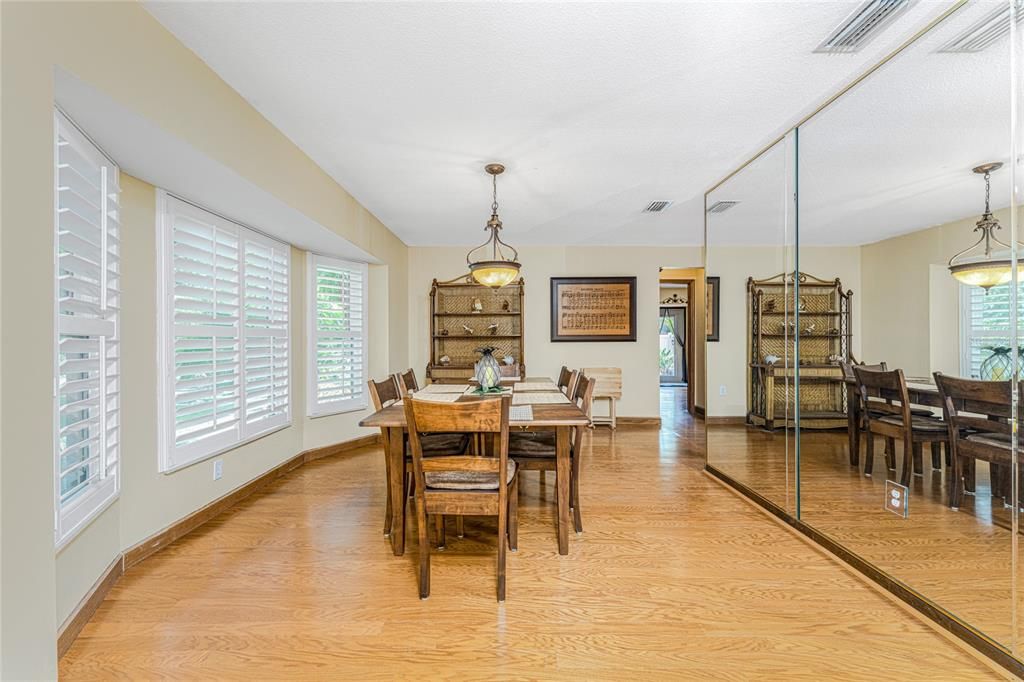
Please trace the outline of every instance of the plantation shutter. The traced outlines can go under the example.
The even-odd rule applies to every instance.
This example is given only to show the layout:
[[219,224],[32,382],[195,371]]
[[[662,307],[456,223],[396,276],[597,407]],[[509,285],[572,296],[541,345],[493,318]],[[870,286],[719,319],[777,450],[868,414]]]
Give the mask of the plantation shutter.
[[[981,378],[981,365],[992,353],[993,348],[1010,347],[1012,322],[1011,318],[1010,285],[1001,285],[990,288],[987,293],[980,287],[962,286],[962,317],[963,339],[961,350],[961,373],[972,378]],[[1024,285],[1020,287],[1018,297],[1018,304],[1024,313]],[[1001,377],[996,376],[984,378],[1008,379],[1009,376]],[[1017,318],[1024,321],[1024,314]]]
[[119,492],[119,340],[118,333],[120,268],[119,191],[119,169],[59,111],[55,115],[56,273],[55,528],[58,544],[67,539]]
[[188,203],[161,193],[164,208],[161,227],[164,305],[161,341],[163,351],[162,470],[173,469],[232,447],[266,431],[289,422],[289,247]]
[[258,239],[253,235],[245,239],[245,339],[244,343],[246,427],[258,424],[259,428],[286,422],[289,417],[288,297],[289,247],[266,239]]
[[309,361],[310,365],[308,411],[312,416],[366,408],[367,404],[366,384],[367,378],[367,328],[366,311],[367,265],[311,255],[309,268],[311,312]]

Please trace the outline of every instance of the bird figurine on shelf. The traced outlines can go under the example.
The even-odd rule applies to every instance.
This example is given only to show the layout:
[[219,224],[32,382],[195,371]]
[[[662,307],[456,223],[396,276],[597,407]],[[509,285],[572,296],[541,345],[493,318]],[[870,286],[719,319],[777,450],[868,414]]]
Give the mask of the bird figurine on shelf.
[[506,312],[510,311],[510,301],[506,299],[502,301],[502,310]]
[[472,313],[477,314],[481,313],[483,309],[482,301],[478,298],[474,298],[472,302]]
[[491,323],[487,328],[487,330],[492,336],[497,334],[496,333],[498,328],[498,324],[496,323]]
[[474,335],[474,329],[470,327],[465,324],[462,324],[462,328],[466,334],[467,335]]

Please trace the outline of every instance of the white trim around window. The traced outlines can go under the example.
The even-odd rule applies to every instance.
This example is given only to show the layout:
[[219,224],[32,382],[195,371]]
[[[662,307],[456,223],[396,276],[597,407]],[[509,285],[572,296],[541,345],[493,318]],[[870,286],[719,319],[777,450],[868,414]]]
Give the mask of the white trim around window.
[[160,471],[169,473],[291,425],[290,320],[290,246],[160,190],[157,195],[158,265],[158,331]]
[[119,169],[64,113],[54,112],[54,274],[55,278],[53,410],[55,544],[59,550],[118,497],[120,484],[120,272]]
[[365,409],[368,405],[367,385],[368,369],[368,268],[366,263],[350,262],[310,253],[307,262],[307,416],[316,417]]

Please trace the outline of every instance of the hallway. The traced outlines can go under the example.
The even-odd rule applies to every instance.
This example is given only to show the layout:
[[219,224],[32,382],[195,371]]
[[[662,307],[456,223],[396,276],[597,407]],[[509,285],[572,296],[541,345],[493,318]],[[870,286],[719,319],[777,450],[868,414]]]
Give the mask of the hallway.
[[[571,536],[570,555],[558,557],[553,526],[553,481],[528,472],[521,481],[520,551],[509,555],[507,603],[494,603],[494,532],[482,520],[469,520],[465,539],[449,538],[447,551],[433,553],[432,594],[425,602],[416,598],[416,540],[403,558],[393,557],[382,534],[384,469],[378,447],[307,464],[126,573],[60,664],[61,679],[209,678],[260,679],[382,679],[399,677],[649,679],[688,678],[745,679],[876,679],[898,671],[901,679],[990,679],[994,671],[845,567],[703,473],[702,424],[683,412],[663,412],[664,428],[598,428],[586,438],[582,471],[583,534]],[[679,389],[662,391],[663,400],[677,401]]]

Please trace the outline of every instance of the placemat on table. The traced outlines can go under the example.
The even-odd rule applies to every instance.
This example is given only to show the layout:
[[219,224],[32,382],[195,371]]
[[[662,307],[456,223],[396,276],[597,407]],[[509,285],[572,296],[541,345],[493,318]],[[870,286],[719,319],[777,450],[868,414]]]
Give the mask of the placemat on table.
[[559,392],[513,392],[512,405],[539,404],[567,404],[571,402],[565,395]]
[[421,394],[460,394],[466,392],[467,388],[469,388],[468,384],[429,384],[416,393]]

